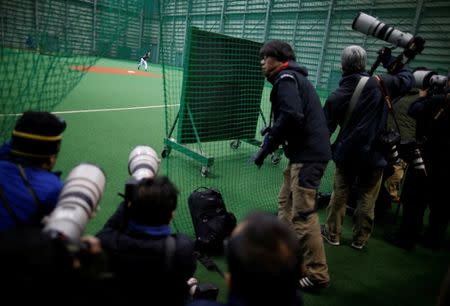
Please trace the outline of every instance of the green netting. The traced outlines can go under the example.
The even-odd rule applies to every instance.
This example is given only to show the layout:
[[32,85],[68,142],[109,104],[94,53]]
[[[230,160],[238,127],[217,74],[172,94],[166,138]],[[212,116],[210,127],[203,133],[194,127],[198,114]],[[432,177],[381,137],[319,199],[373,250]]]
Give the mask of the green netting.
[[[424,66],[439,71],[448,71],[450,63],[448,52],[450,47],[448,38],[444,35],[450,28],[448,5],[431,1],[419,1],[415,3],[405,0],[395,2],[358,0],[326,1],[270,0],[238,1],[216,0],[159,1],[160,17],[160,50],[159,58],[164,74],[164,98],[166,109],[165,170],[181,189],[181,203],[185,203],[190,192],[200,186],[212,186],[222,191],[227,205],[240,218],[250,210],[257,209],[275,212],[277,208],[277,195],[287,161],[283,155],[267,159],[264,166],[259,170],[247,160],[257,151],[261,137],[258,132],[264,125],[270,114],[269,96],[271,85],[265,82],[258,100],[262,79],[247,56],[253,52],[245,47],[248,42],[254,42],[254,46],[270,39],[281,39],[290,43],[294,48],[298,62],[309,70],[309,79],[314,84],[323,104],[331,92],[336,88],[341,77],[340,54],[345,46],[357,44],[363,46],[368,52],[368,70],[375,61],[378,49],[390,43],[352,30],[352,22],[360,11],[379,18],[383,22],[405,32],[421,35],[426,41],[425,50],[410,63],[412,67]],[[181,230],[192,233],[187,206],[181,206],[175,222]],[[320,185],[320,191],[330,192],[332,188],[334,165],[331,161]],[[221,72],[216,66],[229,60],[230,64]],[[237,131],[238,126],[244,129],[248,127],[247,134],[241,137]],[[245,68],[240,71],[231,71],[236,64]],[[392,52],[397,56],[403,50],[398,47]],[[225,37],[229,40],[219,42],[215,40]],[[261,113],[254,112],[259,104]],[[381,74],[385,70],[380,68],[376,72]]]
[[152,14],[155,3],[141,0],[129,1],[116,0],[106,1],[46,0],[13,0],[0,2],[1,47],[0,52],[0,141],[4,141],[8,136],[16,119],[15,115],[27,110],[51,111],[79,82],[87,69],[101,57],[108,57],[128,59],[136,59],[148,46],[140,32],[143,26],[144,17]]

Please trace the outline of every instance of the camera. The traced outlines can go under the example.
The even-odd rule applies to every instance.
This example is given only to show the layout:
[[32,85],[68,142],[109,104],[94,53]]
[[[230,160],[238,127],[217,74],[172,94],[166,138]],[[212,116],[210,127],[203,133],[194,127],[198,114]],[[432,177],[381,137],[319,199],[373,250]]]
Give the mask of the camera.
[[43,231],[54,238],[61,238],[73,242],[77,242],[83,233],[88,220],[93,217],[98,208],[98,205],[104,191],[106,180],[105,175],[101,168],[95,165],[87,163],[82,163],[72,169],[65,181],[64,185],[58,199],[56,207],[47,219]]
[[398,145],[400,144],[401,138],[400,134],[396,131],[392,130],[387,130],[389,131],[385,131],[380,135],[379,140],[381,147],[382,151],[384,151],[386,160],[388,164],[393,165],[397,164],[401,161],[400,160],[398,149]]
[[130,152],[128,160],[128,170],[131,177],[127,181],[125,185],[125,193],[123,196],[127,201],[131,200],[132,193],[135,187],[140,180],[146,178],[153,178],[157,173],[159,169],[160,161],[157,154],[155,150],[148,146],[141,145],[137,146]]
[[409,60],[413,59],[415,55],[422,52],[424,48],[425,40],[419,36],[413,36],[412,34],[403,32],[378,20],[378,19],[365,13],[359,12],[353,21],[352,28],[353,29],[367,35],[370,35],[405,49],[403,53]]
[[189,293],[191,296],[193,300],[200,299],[205,299],[209,300],[216,301],[219,292],[219,288],[213,284],[211,283],[199,283],[197,279],[193,278],[190,278],[187,283],[188,283],[189,289]]
[[412,164],[415,170],[423,172],[426,176],[426,170],[425,166],[421,153],[420,149],[416,147],[413,151],[412,158]]
[[417,70],[413,72],[415,83],[415,88],[424,89],[422,90],[428,89],[432,95],[437,94],[443,94],[447,85],[448,81],[447,77],[442,75],[438,75],[436,72],[428,70]]

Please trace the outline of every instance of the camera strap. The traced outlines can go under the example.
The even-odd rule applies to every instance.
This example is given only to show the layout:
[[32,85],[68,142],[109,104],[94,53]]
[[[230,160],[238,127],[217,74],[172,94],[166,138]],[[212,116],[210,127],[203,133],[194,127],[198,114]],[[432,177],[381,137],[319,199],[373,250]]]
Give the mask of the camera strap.
[[205,254],[197,251],[194,252],[194,253],[197,259],[206,269],[210,271],[214,271],[218,273],[223,279],[225,276],[223,272],[213,260]]
[[12,209],[9,202],[4,194],[3,189],[0,185],[0,198],[5,209],[10,216],[13,220],[16,225],[20,225],[21,223],[20,221]]
[[375,78],[376,79],[382,93],[384,101],[388,109],[388,110],[391,114],[393,119],[398,133],[400,134],[400,129],[394,110],[392,104],[392,100],[388,93],[383,80],[380,76],[376,75]]
[[19,171],[20,174],[23,180],[25,185],[29,191],[32,197],[34,202],[39,210],[43,208],[43,206],[42,204],[35,193],[27,177],[24,169],[22,165],[21,164],[17,164]]
[[343,124],[342,124],[340,129],[342,132],[346,126],[350,118],[354,108],[357,102],[358,101],[363,89],[367,82],[369,78],[370,77],[364,76],[362,77],[361,77],[351,98],[344,120]]
[[167,272],[168,272],[172,271],[173,267],[173,259],[175,255],[176,247],[176,241],[174,237],[170,235],[166,237],[165,242],[165,267]]

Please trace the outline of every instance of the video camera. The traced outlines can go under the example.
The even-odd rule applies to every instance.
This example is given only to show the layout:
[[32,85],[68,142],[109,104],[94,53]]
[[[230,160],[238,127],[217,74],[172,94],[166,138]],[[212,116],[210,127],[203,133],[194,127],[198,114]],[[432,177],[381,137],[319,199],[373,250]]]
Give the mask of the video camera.
[[[360,12],[353,21],[352,26],[353,29],[367,35],[370,35],[390,43],[394,45],[394,47],[390,48],[385,47],[380,50],[377,60],[372,67],[369,73],[371,76],[380,63],[384,52],[381,51],[389,49],[389,56],[391,50],[398,46],[404,49],[403,51],[395,60],[391,65],[392,66],[389,70],[394,72],[405,64],[414,59],[416,55],[422,52],[426,41],[421,36],[413,36],[412,34],[403,32],[380,21],[376,18],[367,14]],[[408,58],[406,62],[402,63],[404,57]]]
[[418,69],[413,72],[415,82],[415,86],[413,87],[424,90],[428,89],[428,92],[432,95],[440,94],[444,94],[446,88],[448,83],[448,76],[439,75],[435,72],[430,70],[424,70]]
[[130,152],[128,162],[128,169],[131,176],[125,183],[125,192],[123,196],[126,201],[130,201],[135,187],[140,180],[146,178],[153,178],[157,173],[159,169],[160,161],[157,154],[154,149],[148,146],[141,145],[137,146]]
[[106,179],[105,175],[101,168],[95,165],[87,163],[82,163],[71,170],[60,193],[56,207],[50,215],[45,221],[43,232],[54,238],[58,238],[66,241],[70,243],[78,243],[86,227],[88,220],[94,216],[99,207],[99,202],[104,191]]

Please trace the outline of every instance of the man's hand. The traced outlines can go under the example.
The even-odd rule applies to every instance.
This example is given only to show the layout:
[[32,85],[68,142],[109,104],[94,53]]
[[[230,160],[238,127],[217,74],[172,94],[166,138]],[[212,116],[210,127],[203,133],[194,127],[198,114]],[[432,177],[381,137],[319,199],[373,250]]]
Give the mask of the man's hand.
[[250,161],[253,162],[259,169],[263,164],[265,159],[268,155],[265,150],[261,149],[258,152],[250,158]]

